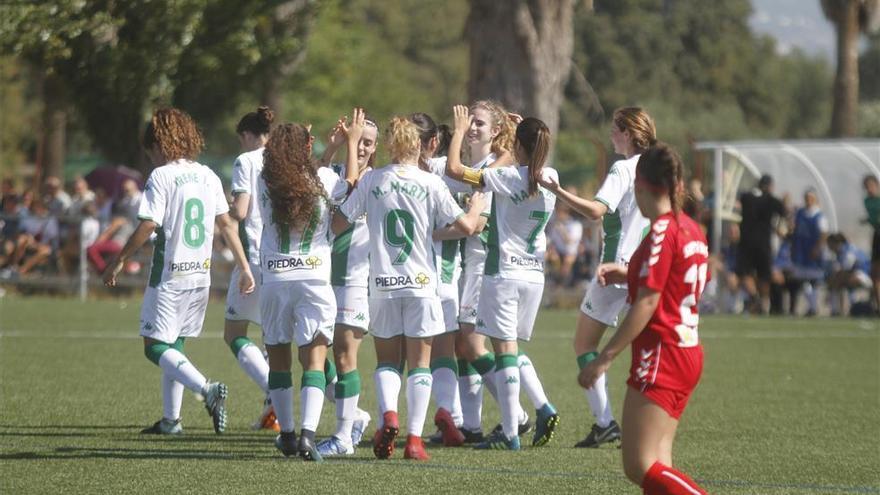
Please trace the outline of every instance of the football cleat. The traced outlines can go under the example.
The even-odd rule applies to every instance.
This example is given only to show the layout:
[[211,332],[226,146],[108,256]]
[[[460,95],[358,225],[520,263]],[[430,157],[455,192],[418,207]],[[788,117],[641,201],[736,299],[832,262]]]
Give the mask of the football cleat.
[[225,405],[225,401],[228,394],[227,386],[223,383],[219,382],[209,382],[206,386],[203,394],[205,402],[205,407],[208,413],[212,418],[214,431],[218,434],[222,433],[225,429],[227,425],[227,415]]
[[555,430],[558,425],[560,420],[559,415],[554,407],[548,401],[537,413],[536,426],[532,442],[532,446],[542,446],[548,443],[553,437]]
[[141,434],[177,435],[183,434],[183,431],[180,419],[175,420],[171,420],[164,418],[162,418],[151,426],[141,430]]
[[460,429],[464,437],[464,443],[469,444],[479,443],[485,441],[485,436],[481,430],[472,431],[464,428]]
[[394,451],[395,446],[394,442],[399,432],[398,416],[396,411],[386,411],[383,415],[383,426],[376,430],[373,441],[373,451],[376,457],[380,459],[387,459],[391,457]]
[[406,459],[426,461],[430,459],[430,457],[426,451],[423,441],[419,436],[413,435],[408,435],[404,452],[404,458]]
[[601,445],[619,440],[621,436],[621,431],[617,422],[612,420],[607,427],[603,428],[595,424],[593,424],[590,432],[585,439],[575,444],[575,448],[597,448]]
[[296,432],[282,432],[275,438],[275,447],[286,457],[290,457],[298,454],[298,446]]
[[263,410],[256,422],[252,424],[252,428],[255,430],[265,429],[275,431],[276,433],[280,432],[280,426],[278,423],[270,398],[267,396],[264,402]]
[[353,424],[351,434],[351,442],[353,448],[359,445],[370,422],[371,418],[368,412],[359,408],[356,410],[357,418]]
[[494,433],[482,442],[475,445],[474,448],[480,450],[508,450],[517,451],[521,450],[521,446],[519,437],[508,438],[502,433]]
[[310,432],[306,433],[304,429],[299,438],[298,449],[300,457],[305,461],[322,462],[323,459],[319,452],[314,439],[314,432]]
[[[518,425],[518,435],[521,436],[526,434],[532,431],[533,425],[526,415],[526,420]],[[499,434],[503,432],[503,428],[501,423],[498,423],[493,429],[489,435]]]
[[431,444],[442,444],[443,442],[443,435],[442,431],[439,430],[435,432],[435,433],[428,437],[428,442]]
[[344,441],[335,436],[332,436],[317,443],[317,450],[321,457],[330,457],[344,455],[353,455],[355,451],[354,447],[345,443]]
[[449,447],[454,447],[463,445],[465,438],[461,431],[455,426],[454,421],[449,411],[443,408],[438,408],[433,421],[441,432],[443,445]]

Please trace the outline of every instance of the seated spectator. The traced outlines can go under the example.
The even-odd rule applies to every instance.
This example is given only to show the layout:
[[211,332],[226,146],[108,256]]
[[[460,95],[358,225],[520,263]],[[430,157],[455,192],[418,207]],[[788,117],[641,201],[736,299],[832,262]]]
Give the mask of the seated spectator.
[[64,273],[71,274],[80,265],[81,252],[93,244],[101,231],[99,222],[97,219],[97,209],[94,202],[90,202],[83,205],[81,209],[81,219],[78,224],[79,228],[71,229],[68,233],[59,252],[58,261],[60,270]]
[[100,233],[92,244],[87,249],[87,257],[92,266],[96,269],[97,273],[101,273],[105,270],[107,262],[106,260],[115,257],[122,249],[129,236],[134,232],[136,224],[131,221],[128,215],[129,213],[125,207],[120,207],[114,208],[114,214],[108,226]]
[[45,203],[51,215],[57,218],[67,215],[72,203],[72,199],[64,190],[61,180],[58,177],[50,176],[45,179],[44,184]]
[[7,193],[2,198],[0,208],[0,236],[0,268],[6,267],[14,251],[18,234],[20,230],[21,217],[20,208],[20,198],[13,194]]
[[574,218],[569,207],[560,202],[556,208],[556,213],[549,230],[549,238],[552,249],[548,250],[548,260],[553,268],[553,272],[557,274],[557,280],[560,284],[569,285],[572,280],[572,269],[577,258],[583,231],[583,225],[579,219]]
[[138,224],[137,213],[141,199],[141,192],[136,182],[132,179],[126,179],[122,185],[122,195],[114,204],[113,210],[118,214],[126,217],[134,224]]
[[59,229],[57,219],[51,215],[46,205],[41,200],[35,200],[29,215],[23,218],[20,224],[20,231],[16,239],[15,248],[8,263],[6,275],[26,275],[36,267],[44,264],[49,260],[53,250],[57,248],[59,237]]
[[816,289],[824,278],[824,267],[823,254],[828,231],[828,222],[820,208],[816,189],[808,188],[804,195],[804,206],[796,211],[792,236],[792,247],[793,277],[795,281],[792,306],[795,307],[798,292],[803,288],[808,304],[807,316],[814,316],[817,311],[817,298]]
[[847,306],[851,306],[854,301],[855,290],[860,289],[870,290],[872,286],[871,271],[871,261],[866,253],[849,243],[845,236],[840,233],[829,235],[827,241],[828,247],[832,254],[829,273],[828,282],[831,293],[831,311],[833,316],[850,314]]
[[113,215],[113,206],[112,201],[106,190],[100,186],[95,189],[95,201],[94,201],[97,212],[96,217],[99,222],[100,230],[104,230],[108,227]]
[[95,193],[91,191],[87,182],[81,176],[77,176],[72,183],[73,194],[71,197],[72,202],[68,212],[69,215],[80,216],[83,209],[86,204],[95,202]]

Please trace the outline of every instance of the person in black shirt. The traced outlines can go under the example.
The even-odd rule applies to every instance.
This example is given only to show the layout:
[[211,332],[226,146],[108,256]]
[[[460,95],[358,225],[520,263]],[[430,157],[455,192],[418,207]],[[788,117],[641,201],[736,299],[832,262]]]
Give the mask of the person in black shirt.
[[773,221],[776,216],[783,217],[787,214],[784,203],[773,195],[773,178],[764,174],[759,180],[757,188],[742,194],[740,198],[742,218],[740,231],[741,235],[737,255],[737,274],[741,280],[742,286],[750,298],[752,311],[766,314],[769,308],[769,291],[773,254],[771,248],[771,237],[773,230]]

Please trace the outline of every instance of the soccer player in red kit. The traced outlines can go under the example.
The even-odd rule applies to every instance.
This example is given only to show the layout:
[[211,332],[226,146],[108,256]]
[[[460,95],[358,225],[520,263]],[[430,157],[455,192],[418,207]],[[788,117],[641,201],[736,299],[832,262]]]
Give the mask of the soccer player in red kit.
[[579,375],[579,384],[586,388],[592,387],[598,377],[609,368],[613,359],[632,343],[632,361],[623,411],[622,454],[625,474],[648,495],[695,495],[708,493],[686,475],[672,467],[672,447],[680,417],[702,373],[703,356],[697,329],[698,321],[697,306],[708,276],[707,267],[708,248],[706,238],[696,223],[680,211],[682,187],[682,163],[676,152],[666,144],[659,143],[642,153],[636,169],[635,186],[636,201],[643,215],[651,221],[651,229],[631,258],[628,267],[612,264],[601,265],[597,271],[599,284],[627,283],[632,306],[622,324],[597,358],[586,366]]

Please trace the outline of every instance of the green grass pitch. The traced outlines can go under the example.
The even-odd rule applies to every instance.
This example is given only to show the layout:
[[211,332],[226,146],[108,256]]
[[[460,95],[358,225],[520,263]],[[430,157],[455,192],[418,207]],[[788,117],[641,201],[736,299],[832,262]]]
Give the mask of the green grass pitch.
[[[222,436],[214,435],[202,406],[187,393],[183,406],[184,437],[170,438],[138,435],[138,430],[161,417],[160,372],[143,355],[137,332],[140,299],[94,301],[83,304],[73,300],[8,297],[0,299],[0,494],[35,493],[259,493],[565,493],[598,494],[641,493],[623,477],[618,448],[583,450],[570,447],[587,433],[591,420],[583,393],[575,382],[576,365],[570,343],[576,311],[541,311],[533,340],[525,346],[562,418],[557,437],[547,446],[517,452],[479,452],[468,449],[430,448],[430,463],[405,462],[400,449],[391,461],[376,461],[365,444],[354,457],[313,464],[283,458],[273,449],[273,433],[249,430],[260,409],[262,395],[240,370],[221,338],[223,309],[219,302],[210,305],[202,338],[188,340],[185,351],[206,376],[229,384],[230,429]],[[682,420],[674,453],[675,463],[715,494],[880,493],[880,323],[876,320],[853,320],[704,317],[700,328],[707,358],[702,380]],[[363,383],[361,405],[375,416],[372,343],[368,338],[361,352]],[[614,409],[619,416],[629,358],[623,355],[610,372],[609,383]],[[329,435],[335,423],[333,406],[325,402],[319,436]],[[491,428],[498,420],[498,408],[486,401],[483,424]],[[532,410],[525,395],[522,406]]]

